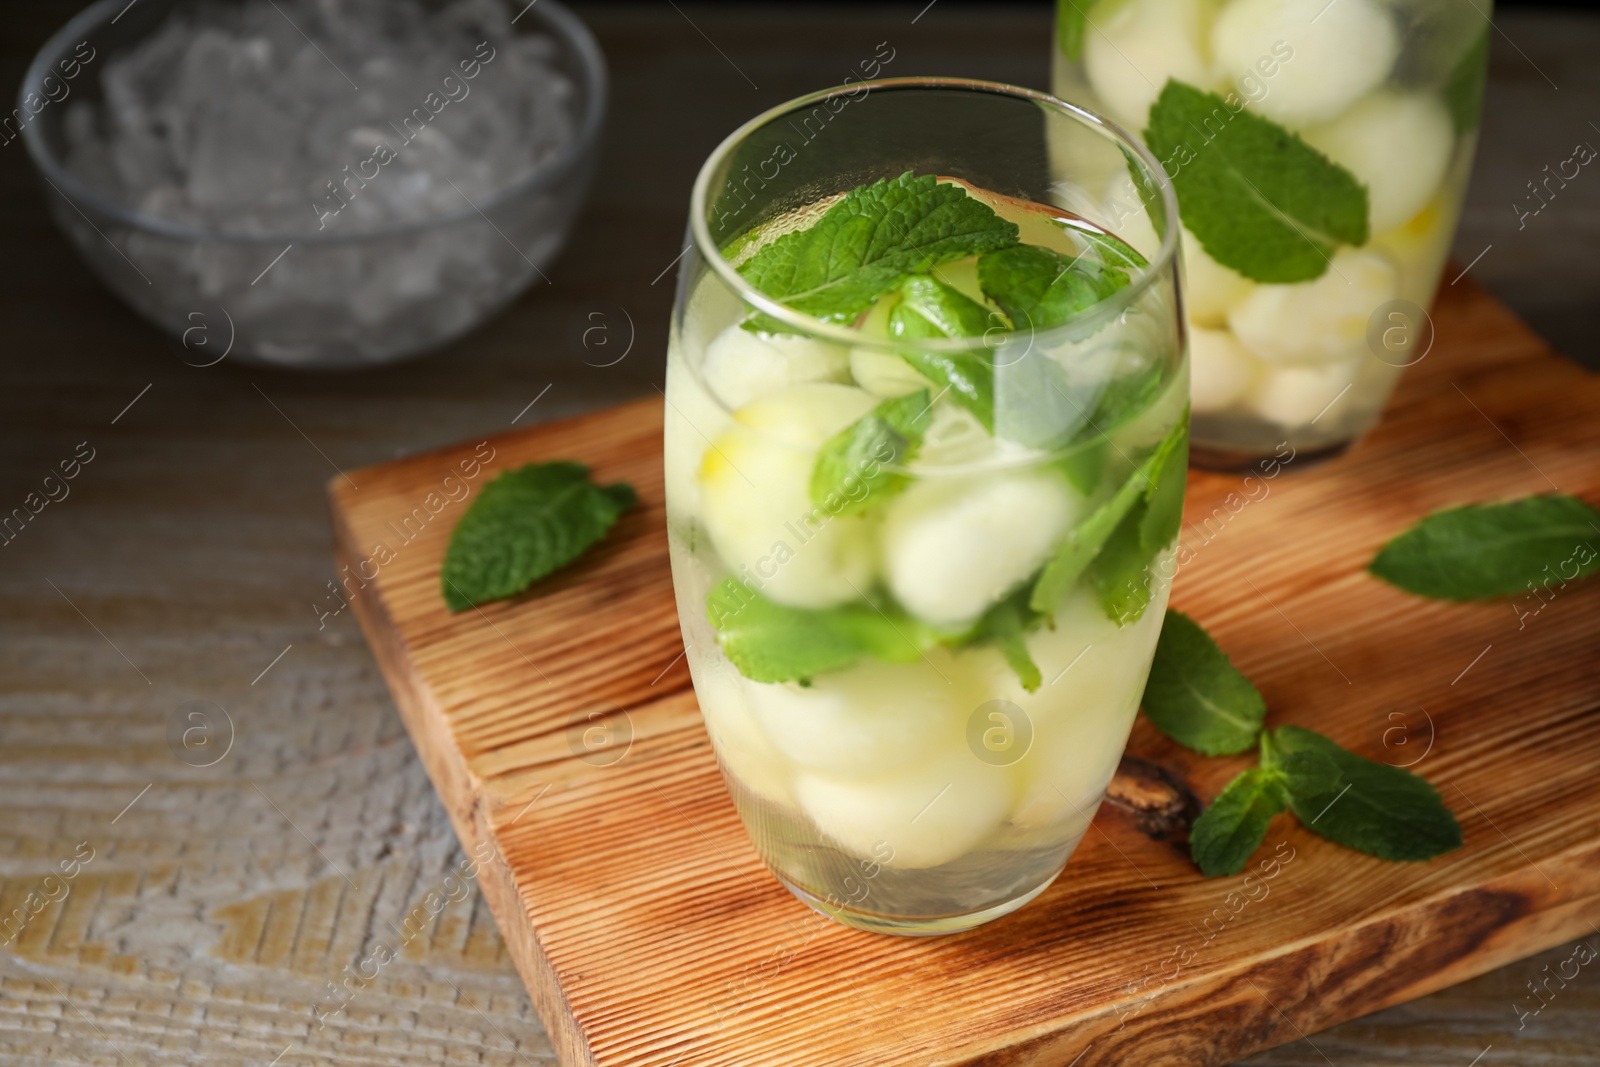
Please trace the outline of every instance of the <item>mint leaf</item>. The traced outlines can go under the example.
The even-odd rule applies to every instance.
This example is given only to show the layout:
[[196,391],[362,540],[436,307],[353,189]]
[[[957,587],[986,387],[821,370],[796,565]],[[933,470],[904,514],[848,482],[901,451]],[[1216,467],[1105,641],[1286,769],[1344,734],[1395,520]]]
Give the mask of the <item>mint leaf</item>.
[[[1461,828],[1432,785],[1408,770],[1371,761],[1347,751],[1322,735],[1294,726],[1278,727],[1263,746],[1263,764],[1285,774],[1291,810],[1308,829],[1345,846],[1390,861],[1423,861],[1461,846]],[[1328,783],[1326,776],[1310,785],[1283,772],[1295,755],[1307,753],[1327,761],[1338,770],[1338,786]]]
[[953,287],[929,275],[916,275],[904,280],[900,286],[900,302],[890,311],[888,330],[890,337],[912,340],[980,336],[993,327],[1005,328],[1005,323],[997,314]]
[[990,434],[994,434],[994,369],[986,353],[968,352],[944,353],[910,350],[901,352],[901,357],[923,376],[940,387],[951,400],[973,414]]
[[1149,495],[1159,491],[1163,481],[1172,481],[1160,474],[1175,465],[1181,474],[1186,464],[1188,437],[1186,418],[1176,426],[1117,491],[1068,534],[1042,572],[1031,593],[1030,605],[1036,612],[1052,613],[1067,593],[1129,516],[1135,515],[1131,532],[1125,536],[1138,551],[1140,543],[1140,527],[1144,521],[1144,509]]
[[[927,276],[914,276],[901,283],[899,303],[890,312],[888,327],[891,338],[914,340],[933,338],[981,336],[990,328],[1006,326],[1000,316],[949,285]],[[974,415],[990,434],[994,433],[994,369],[987,352],[936,353],[907,348],[900,355],[924,377],[940,387],[942,392]]]
[[811,501],[837,515],[860,513],[873,501],[880,501],[904,488],[907,478],[884,468],[905,463],[914,457],[931,420],[931,403],[926,389],[880,402],[873,410],[826,442],[820,449],[812,473],[810,488]]
[[1097,252],[1101,261],[1109,266],[1140,270],[1148,266],[1148,261],[1143,255],[1116,236],[1096,230],[1075,226],[1070,228],[1070,232]]
[[1063,448],[1083,432],[1089,415],[1085,398],[1074,398],[1074,389],[1062,365],[1044,351],[1035,348],[1029,343],[1019,355],[1010,344],[998,349],[994,377],[994,435],[1039,451],[1052,452]]
[[1486,79],[1490,43],[1489,26],[1485,25],[1480,35],[1456,64],[1446,82],[1443,93],[1446,104],[1451,114],[1455,132],[1459,135],[1475,129],[1479,122]]
[[1110,439],[1097,434],[1092,440],[1087,440],[1067,454],[1056,460],[1055,464],[1072,486],[1085,496],[1091,496],[1098,488],[1104,474],[1110,453]]
[[916,177],[909,171],[899,177],[850,190],[810,228],[783,235],[755,253],[737,269],[747,281],[762,292],[806,314],[830,322],[850,322],[909,274],[922,273],[941,263],[1015,244],[1019,230],[956,184],[937,182],[933,176]]
[[938,641],[939,635],[902,611],[881,610],[869,604],[817,610],[790,608],[766,599],[747,583],[728,576],[713,587],[707,598],[707,618],[717,632],[719,646],[745,678],[768,683],[800,680],[850,666],[865,656],[892,663],[913,662]]
[[1059,50],[1067,61],[1077,61],[1081,58],[1088,24],[1088,14],[1097,0],[1059,0],[1057,10],[1057,42]]
[[969,638],[962,643],[970,644],[986,640],[994,643],[1008,664],[1016,673],[1020,683],[1027,692],[1036,692],[1042,684],[1042,675],[1026,645],[1026,634],[1041,625],[1045,618],[1028,606],[1029,590],[1026,584],[991,607],[980,619]]
[[1335,794],[1343,785],[1343,779],[1337,763],[1320,749],[1305,749],[1273,754],[1269,751],[1271,747],[1270,736],[1263,734],[1261,741],[1263,762],[1271,765],[1284,775],[1290,794],[1304,796]]
[[1147,409],[1157,398],[1167,383],[1161,365],[1156,365],[1143,372],[1116,377],[1107,382],[1096,401],[1095,408],[1086,426],[1078,432],[1081,438],[1095,437],[1100,438]]
[[1141,548],[1151,557],[1170,545],[1181,529],[1188,457],[1187,412],[1178,425],[1183,428],[1182,441],[1166,451],[1153,468],[1152,483],[1146,494],[1146,507],[1141,519],[1139,532]]
[[1254,686],[1235,668],[1206,631],[1186,615],[1171,609],[1167,611],[1141,704],[1147,716],[1161,732],[1186,747],[1209,756],[1236,754],[1253,747],[1265,721],[1266,703]]
[[1288,130],[1245,109],[1234,114],[1221,96],[1169,79],[1151,110],[1144,139],[1174,180],[1183,222],[1215,260],[1257,281],[1281,283],[1304,281],[1323,275],[1338,244],[1362,245],[1368,238],[1368,201],[1366,189],[1349,171],[1331,161]]
[[1037,245],[1018,245],[985,254],[978,261],[979,282],[983,292],[1007,314],[1016,330],[1045,330],[1064,324],[1074,316],[1114,294],[1129,283],[1127,272],[1088,256],[1068,256]]
[[[1136,506],[1122,519],[1089,569],[1089,576],[1094,583],[1103,609],[1121,627],[1140,619],[1151,598],[1150,563],[1176,536],[1180,525],[1188,450],[1187,416],[1172,431],[1142,469],[1148,479],[1144,494]],[[1169,441],[1177,441],[1171,448],[1165,447]]]
[[610,529],[620,515],[635,504],[635,491],[623,482],[602,488],[590,481],[587,467],[574,461],[530,465],[504,472],[488,483],[454,528],[441,571],[441,593],[451,612],[518,594],[543,577],[575,560]]
[[1286,809],[1289,801],[1284,775],[1272,769],[1253,767],[1239,774],[1198,818],[1190,831],[1191,856],[1207,877],[1230,876],[1239,873],[1263,841],[1272,819]]
[[1600,572],[1600,512],[1575,496],[1553,494],[1491,504],[1473,504],[1433,513],[1386,544],[1367,567],[1372,574],[1402,589],[1421,596],[1458,601],[1511,596],[1554,581],[1573,581]]

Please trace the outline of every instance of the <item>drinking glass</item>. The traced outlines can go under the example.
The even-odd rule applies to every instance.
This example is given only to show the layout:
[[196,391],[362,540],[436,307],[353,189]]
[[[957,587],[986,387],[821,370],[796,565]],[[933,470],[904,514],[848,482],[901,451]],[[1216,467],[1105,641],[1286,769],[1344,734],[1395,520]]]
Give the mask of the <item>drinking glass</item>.
[[[1089,825],[1126,745],[1164,615],[1186,464],[1188,404],[1170,183],[1147,151],[1095,115],[1035,91],[960,79],[896,79],[853,84],[796,99],[747,122],[711,153],[694,187],[668,348],[665,447],[668,528],[675,592],[695,690],[732,800],[765,864],[799,899],[840,922],[883,933],[934,934],[970,928],[1016,910],[1051,885]],[[1125,287],[1045,330],[1009,322],[978,336],[913,340],[884,331],[896,295],[885,295],[859,321],[823,322],[757,291],[737,268],[774,239],[813,224],[842,193],[909,173],[958,184],[1019,226],[1020,240],[1073,254],[1103,250],[1128,276]],[[909,397],[928,427],[916,454],[869,454],[830,497],[812,489],[819,454],[886,402]],[[1141,257],[1112,235],[1098,195],[1110,170],[1126,172],[1143,192],[1138,221],[1167,237]],[[956,403],[949,381],[924,369],[954,365],[992,379],[992,401]],[[971,261],[937,267],[929,275],[981,299],[984,285]],[[774,665],[833,656],[827,669],[774,681]],[[1073,152],[1051,154],[1052,130],[1079,133]],[[1039,578],[1059,558],[1053,587]],[[836,656],[858,639],[866,652]]]
[[[1097,110],[1142,137],[1151,137],[1152,110],[1170,82],[1216,95],[1206,107],[1187,115],[1182,137],[1150,140],[1178,185],[1192,382],[1195,464],[1239,468],[1266,456],[1332,454],[1375,426],[1403,368],[1428,355],[1434,331],[1426,311],[1436,293],[1464,202],[1476,143],[1488,51],[1491,5],[1425,0],[1060,0],[1054,56],[1054,93]],[[1187,187],[1180,170],[1250,149],[1241,142],[1252,119],[1270,122],[1344,169],[1366,194],[1365,225],[1331,236],[1307,221],[1328,203],[1323,175],[1275,167],[1277,180],[1232,179],[1231,192],[1207,180]],[[1263,202],[1294,216],[1300,235],[1272,224],[1289,247],[1279,262],[1260,253],[1265,238],[1226,248],[1227,234],[1253,225]],[[1128,199],[1127,182],[1117,174],[1101,192],[1109,202]],[[1140,249],[1153,248],[1160,238],[1131,228],[1123,237]]]

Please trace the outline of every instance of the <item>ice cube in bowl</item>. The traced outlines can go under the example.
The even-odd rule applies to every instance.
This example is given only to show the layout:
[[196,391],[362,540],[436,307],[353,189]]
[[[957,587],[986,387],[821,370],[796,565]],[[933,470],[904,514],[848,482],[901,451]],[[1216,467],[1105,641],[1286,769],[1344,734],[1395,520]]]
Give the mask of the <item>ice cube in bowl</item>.
[[588,28],[554,0],[521,11],[502,0],[420,0],[380,5],[361,0],[208,3],[203,0],[100,0],[59,30],[36,55],[19,94],[20,129],[55,219],[102,280],[141,314],[180,339],[204,323],[205,349],[185,343],[196,359],[231,358],[308,369],[351,368],[393,361],[439,347],[483,322],[547,272],[565,241],[591,177],[607,97],[605,64]]

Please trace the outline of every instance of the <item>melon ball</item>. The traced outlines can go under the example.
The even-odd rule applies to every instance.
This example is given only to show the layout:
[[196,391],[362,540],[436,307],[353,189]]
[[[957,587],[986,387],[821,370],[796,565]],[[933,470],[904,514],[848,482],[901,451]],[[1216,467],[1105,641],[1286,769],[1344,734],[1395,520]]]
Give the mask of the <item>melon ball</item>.
[[1223,410],[1235,404],[1248,392],[1256,377],[1258,362],[1228,330],[1192,327],[1189,336],[1191,402],[1196,413],[1209,413]]
[[875,396],[886,398],[905,395],[921,389],[929,389],[931,383],[895,352],[858,345],[849,351],[849,366],[851,375],[859,386]]
[[1461,191],[1459,186],[1446,185],[1422,210],[1401,225],[1374,235],[1371,244],[1374,249],[1380,250],[1396,264],[1400,273],[1399,294],[1426,308],[1430,304],[1450,250]]
[[700,504],[697,472],[709,442],[726,431],[732,423],[731,414],[710,395],[701,382],[675,354],[670,356],[665,392],[664,473],[666,497],[673,515],[698,514]]
[[792,807],[795,803],[789,786],[793,768],[776,750],[754,717],[749,689],[755,685],[742,677],[731,665],[713,662],[694,672],[694,690],[710,737],[722,764],[746,789],[772,802]]
[[1354,174],[1367,187],[1369,202],[1369,229],[1374,234],[1409,221],[1421,211],[1437,191],[1449,167],[1455,138],[1449,111],[1435,95],[1382,91],[1368,95],[1331,122],[1304,130],[1303,139]]
[[895,774],[929,760],[940,748],[953,750],[961,745],[963,722],[969,710],[945,669],[950,653],[936,648],[928,653],[929,660],[895,665],[866,660],[853,667],[816,676],[808,685],[747,683],[754,720],[780,753],[799,767],[837,776],[872,777]]
[[789,334],[755,334],[734,323],[717,335],[706,348],[701,368],[703,376],[714,394],[730,408],[737,408],[759,397],[789,385],[810,382],[843,382],[849,379],[849,351],[845,347],[805,336]]
[[984,763],[963,747],[925,765],[896,776],[866,780],[850,780],[802,773],[794,783],[801,808],[822,831],[847,851],[862,858],[878,858],[880,842],[894,851],[886,866],[903,869],[924,869],[952,862],[981,846],[994,835],[1012,803],[1015,783],[1007,770]]
[[1201,50],[1201,0],[1127,0],[1119,8],[1086,29],[1083,54],[1085,75],[1109,116],[1136,134],[1143,133],[1151,106],[1170,77],[1201,88],[1210,88],[1212,80]]
[[1265,367],[1249,399],[1249,406],[1263,418],[1288,429],[1297,429],[1309,426],[1322,418],[1325,411],[1333,412],[1335,401],[1351,402],[1345,391],[1355,380],[1355,366],[1349,363],[1335,363],[1318,366]]
[[932,625],[958,626],[975,620],[983,611],[1035,572],[1084,508],[1061,476],[1048,470],[1026,469],[967,476],[927,477],[917,481],[890,502],[884,517],[881,545],[884,572],[894,596],[909,610]]
[[871,410],[876,400],[862,390],[838,384],[815,383],[789,386],[738,409],[732,426],[705,449],[699,471],[701,516],[715,548],[730,571],[753,584],[767,598],[796,607],[820,608],[856,599],[872,580],[870,525],[862,516],[830,513],[810,500],[810,481],[818,449],[828,439]]
[[1199,240],[1185,227],[1182,236],[1186,306],[1187,317],[1193,324],[1214,328],[1224,325],[1229,310],[1251,292],[1256,283],[1231,269],[1219,263],[1208,254]]
[[[1122,629],[1106,618],[1095,596],[1083,588],[1071,594],[1056,615],[1056,630],[1039,630],[1027,641],[1045,683],[1036,693],[1028,694],[1000,662],[990,667],[989,698],[1010,700],[1028,714],[1034,733],[1032,747],[1016,766],[1021,776],[1021,790],[1010,820],[1021,828],[1061,827],[1061,838],[1083,832],[1121,758],[1134,721],[1165,612],[1169,586],[1163,581],[1155,589],[1152,601],[1138,620]],[[1157,556],[1157,567],[1171,568],[1172,552]]]
[[[1263,79],[1267,91],[1250,105],[1267,117],[1294,127],[1328,121],[1385,80],[1399,52],[1401,39],[1392,17],[1377,0],[1232,0],[1216,19],[1211,29],[1211,46],[1218,68],[1231,79],[1261,69],[1256,65],[1263,60],[1276,64],[1276,74]],[[1284,44],[1293,54],[1283,59]]]
[[916,466],[921,469],[955,468],[1002,459],[1020,450],[1020,446],[990,436],[976,417],[967,409],[948,402],[940,402],[932,408],[927,429],[915,460]]
[[1334,255],[1329,269],[1315,280],[1300,283],[1259,285],[1229,313],[1228,322],[1235,336],[1255,356],[1269,362],[1305,362],[1354,359],[1366,351],[1366,336],[1370,318],[1379,307],[1398,296],[1399,275],[1390,260],[1375,251],[1345,248]]

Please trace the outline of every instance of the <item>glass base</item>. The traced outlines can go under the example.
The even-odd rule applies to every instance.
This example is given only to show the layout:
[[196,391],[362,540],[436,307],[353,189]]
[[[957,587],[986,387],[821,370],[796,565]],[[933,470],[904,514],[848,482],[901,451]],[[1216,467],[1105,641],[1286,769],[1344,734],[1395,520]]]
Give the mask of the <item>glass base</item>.
[[1064,865],[1039,885],[1012,899],[977,911],[947,915],[925,916],[903,916],[887,915],[829,904],[779,875],[778,880],[796,897],[821,915],[848,926],[871,932],[903,936],[933,936],[963,932],[1003,917],[1026,905],[1046,890],[1059,876]]

